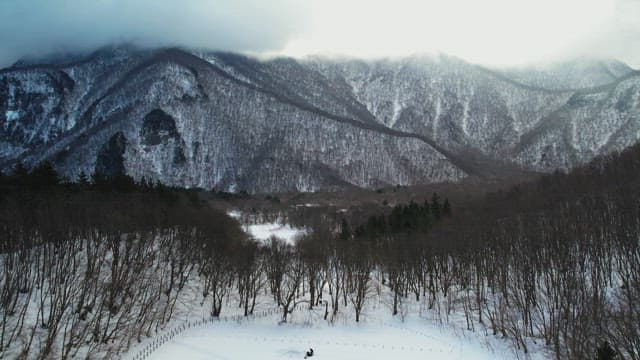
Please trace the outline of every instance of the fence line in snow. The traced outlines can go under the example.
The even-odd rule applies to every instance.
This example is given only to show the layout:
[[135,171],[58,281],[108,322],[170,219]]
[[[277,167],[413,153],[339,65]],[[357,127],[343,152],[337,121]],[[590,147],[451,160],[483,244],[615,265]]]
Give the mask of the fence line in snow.
[[[246,316],[242,315],[224,316],[217,318],[212,317],[208,319],[204,318],[202,319],[189,321],[174,327],[160,335],[155,337],[153,341],[135,353],[130,359],[133,360],[146,360],[159,348],[177,336],[188,330],[220,322],[242,322],[248,320],[268,317],[282,313],[282,309],[276,308],[272,309],[255,312]],[[361,344],[342,342],[325,341],[327,345],[352,346],[356,347],[360,346],[369,348],[390,349],[393,351],[412,351],[423,352],[430,349],[419,346],[387,345],[381,344]],[[433,338],[432,336],[422,332],[402,327],[383,320],[378,320],[380,325],[410,332],[424,337]],[[269,341],[270,339],[264,338],[263,341]],[[258,336],[256,339],[260,340]]]
[[255,312],[246,316],[242,315],[224,316],[216,318],[214,317],[188,321],[184,323],[167,330],[162,334],[154,338],[152,342],[148,343],[145,347],[137,351],[130,359],[133,360],[143,360],[147,359],[158,349],[167,342],[186,331],[192,329],[219,322],[227,322],[231,321],[240,322],[247,320],[261,318],[281,313],[282,309],[270,309],[272,310],[267,310]]

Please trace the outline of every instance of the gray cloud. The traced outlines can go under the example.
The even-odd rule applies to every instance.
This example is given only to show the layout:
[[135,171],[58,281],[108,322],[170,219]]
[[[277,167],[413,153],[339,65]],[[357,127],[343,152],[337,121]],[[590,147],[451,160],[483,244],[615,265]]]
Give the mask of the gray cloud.
[[574,44],[566,50],[565,54],[560,54],[561,56],[573,58],[583,56],[592,57],[613,58],[618,59],[637,69],[640,69],[640,0],[615,0],[615,12],[609,21],[594,29],[590,32],[584,35],[582,40]]
[[143,46],[157,46],[174,45],[221,50],[261,52],[279,50],[305,25],[304,1],[293,0],[74,0],[0,0],[0,68],[8,66],[20,58],[75,51],[89,51],[97,47],[113,43],[128,42]]
[[[621,59],[627,62],[636,68],[640,68],[640,1],[636,0],[619,0],[616,5],[616,12],[615,19],[608,32],[608,36],[602,37],[601,46],[613,56]],[[611,48],[606,48],[608,44]]]
[[[345,6],[336,6],[320,21],[314,11],[325,5],[326,0],[0,0],[0,68],[8,66],[22,57],[36,57],[54,53],[89,51],[104,45],[126,42],[144,46],[159,46],[174,45],[215,50],[244,51],[256,53],[281,51],[291,39],[307,34],[310,42],[335,28],[334,12],[345,12]],[[608,22],[586,32],[580,40],[566,46],[564,50],[555,55],[560,58],[586,56],[618,58],[640,69],[640,0],[615,0],[616,13]],[[357,8],[358,13],[346,14],[355,31],[362,27],[362,10]],[[343,0],[332,3],[341,4],[353,2],[348,9],[367,1]],[[338,38],[326,45],[330,47],[344,38],[344,33],[337,33]],[[350,48],[356,49],[363,46],[362,41],[356,41]],[[394,6],[398,0],[381,0]],[[416,44],[417,52],[426,44]],[[379,47],[382,42],[368,41]],[[491,51],[481,48],[473,51]],[[324,48],[318,51],[332,51]]]

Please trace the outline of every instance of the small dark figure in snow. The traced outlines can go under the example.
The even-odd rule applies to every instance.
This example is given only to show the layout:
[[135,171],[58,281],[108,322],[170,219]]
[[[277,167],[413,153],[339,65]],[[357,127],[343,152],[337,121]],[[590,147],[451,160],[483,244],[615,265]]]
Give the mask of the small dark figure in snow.
[[306,352],[304,359],[306,359],[313,356],[314,354],[314,350],[311,348],[309,348]]

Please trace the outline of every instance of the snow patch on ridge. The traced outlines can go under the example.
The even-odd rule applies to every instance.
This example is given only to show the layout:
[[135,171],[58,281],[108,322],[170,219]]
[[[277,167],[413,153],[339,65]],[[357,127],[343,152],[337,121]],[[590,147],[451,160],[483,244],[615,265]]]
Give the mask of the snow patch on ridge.
[[400,93],[399,89],[396,89],[396,91],[393,104],[393,114],[391,122],[388,126],[393,128],[393,127],[397,121],[402,110],[402,107],[400,103],[399,96],[400,98]]
[[19,119],[20,118],[20,114],[19,111],[9,110],[7,110],[5,116],[6,120],[9,121],[15,121]]

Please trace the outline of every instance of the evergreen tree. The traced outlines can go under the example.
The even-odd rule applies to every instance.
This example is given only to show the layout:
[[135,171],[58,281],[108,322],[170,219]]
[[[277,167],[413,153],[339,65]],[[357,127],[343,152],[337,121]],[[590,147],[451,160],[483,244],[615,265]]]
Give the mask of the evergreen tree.
[[32,186],[41,187],[54,186],[59,184],[60,179],[57,173],[52,164],[48,161],[44,161],[32,170],[29,176],[30,181]]
[[91,175],[91,183],[96,186],[99,187],[103,187],[107,181],[106,177],[101,173],[97,171]]
[[87,187],[89,184],[89,179],[85,172],[83,171],[81,171],[77,179],[77,184],[83,187]]
[[343,240],[348,240],[351,236],[351,235],[348,223],[346,220],[347,219],[342,219],[341,226],[340,239]]
[[14,169],[12,177],[14,182],[18,185],[26,185],[27,180],[28,176],[28,171],[27,169],[21,161],[19,161],[14,167]]
[[430,205],[428,201],[429,200],[425,200],[423,206],[422,212],[422,216],[424,220],[427,227],[431,220],[431,212]]
[[441,216],[442,212],[442,210],[439,196],[435,193],[433,193],[431,201],[431,212],[435,220],[439,220]]
[[617,354],[615,350],[611,347],[608,341],[604,341],[602,345],[598,348],[597,353],[596,360],[613,360],[617,359]]
[[447,198],[446,197],[442,206],[442,216],[446,217],[450,217],[452,214],[451,206]]
[[167,191],[167,187],[159,180],[156,180],[155,184],[153,187],[154,190],[161,193]]
[[390,227],[392,232],[396,233],[402,230],[403,212],[403,206],[401,205],[395,205],[389,217],[389,221]]
[[135,181],[132,176],[126,175],[120,175],[112,179],[110,183],[112,189],[122,192],[130,192],[136,190],[137,185]]

